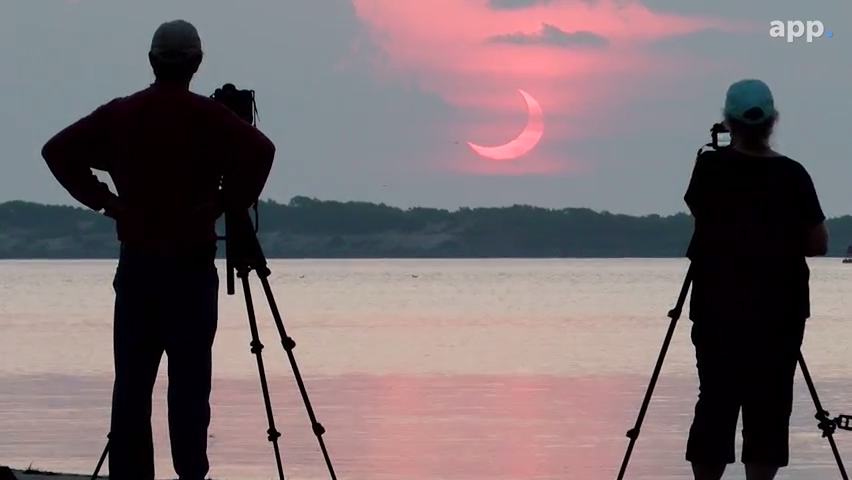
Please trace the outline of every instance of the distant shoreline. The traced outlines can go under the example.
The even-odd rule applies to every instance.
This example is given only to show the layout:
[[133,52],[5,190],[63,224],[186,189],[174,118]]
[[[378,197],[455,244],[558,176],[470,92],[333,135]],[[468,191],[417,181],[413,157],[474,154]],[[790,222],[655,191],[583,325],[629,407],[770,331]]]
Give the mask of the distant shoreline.
[[[610,257],[267,257],[267,261],[294,260],[327,260],[332,261],[337,260],[341,261],[364,260],[430,260],[437,261],[460,260],[657,260],[680,259],[686,260],[686,256],[662,256],[654,257],[632,256],[612,256]],[[66,261],[70,262],[89,261],[118,261],[118,256],[112,257],[0,257],[0,262],[9,261]],[[839,260],[845,258],[844,256],[827,255],[822,258]],[[217,260],[225,260],[225,257],[217,257]]]
[[[693,219],[689,214],[631,216],[580,208],[551,209],[522,205],[493,208],[463,208],[453,211],[429,208],[402,209],[375,203],[325,201],[304,197],[295,197],[285,205],[266,200],[259,204],[259,240],[268,259],[548,259],[683,258],[692,235]],[[113,220],[95,212],[81,208],[16,201],[0,204],[0,260],[115,260],[119,251]],[[852,217],[844,216],[826,221],[832,239],[829,250],[834,258],[843,255],[852,241]],[[217,230],[222,233],[225,227],[220,220]],[[220,256],[224,249],[220,243]]]

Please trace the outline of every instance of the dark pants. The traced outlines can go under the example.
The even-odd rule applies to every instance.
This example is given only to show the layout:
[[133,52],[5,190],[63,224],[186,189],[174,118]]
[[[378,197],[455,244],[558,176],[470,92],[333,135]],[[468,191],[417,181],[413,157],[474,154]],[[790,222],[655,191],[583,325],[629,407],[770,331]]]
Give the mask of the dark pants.
[[686,451],[686,461],[704,465],[718,465],[734,463],[736,429],[740,408],[743,416],[743,441],[742,462],[782,467],[789,463],[789,419],[792,411],[794,379],[799,351],[803,339],[805,319],[790,320],[775,316],[762,321],[751,319],[740,322],[713,321],[707,318],[695,322],[692,329],[692,339],[696,352],[700,390]]
[[153,444],[151,427],[152,393],[160,361],[164,351],[168,357],[168,420],[174,468],[181,480],[202,480],[208,472],[207,434],[210,418],[209,398],[211,389],[212,363],[212,348],[218,320],[218,277],[212,258],[188,260],[185,256],[153,257],[122,250],[114,282],[115,295],[114,342],[115,377],[112,404],[109,470],[111,480],[154,480]]

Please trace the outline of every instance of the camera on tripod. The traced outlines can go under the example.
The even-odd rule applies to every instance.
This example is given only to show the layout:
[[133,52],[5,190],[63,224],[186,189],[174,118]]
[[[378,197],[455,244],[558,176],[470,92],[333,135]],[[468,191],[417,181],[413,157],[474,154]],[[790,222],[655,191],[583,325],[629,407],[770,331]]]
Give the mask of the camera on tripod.
[[[255,218],[253,224],[249,212],[225,211],[225,235],[216,237],[226,243],[226,257],[227,261],[226,280],[227,293],[232,296],[235,292],[235,277],[236,262],[261,265],[265,263],[256,235],[259,231],[259,218],[258,207],[259,201],[255,200],[251,208],[254,212]],[[256,126],[257,114],[257,109],[254,90],[246,89],[237,89],[234,84],[227,83],[213,93],[210,98],[222,104],[252,126]],[[220,179],[220,191],[226,190],[227,186]]]
[[255,97],[255,91],[246,89],[237,89],[235,85],[228,83],[217,89],[211,96],[212,99],[221,103],[235,113],[246,122],[254,126],[256,123],[257,111]]
[[[234,84],[228,83],[219,88],[209,97],[222,104],[252,126],[256,126],[257,116],[257,109],[254,90],[246,89],[237,89]],[[251,208],[254,212],[255,221],[253,229],[254,233],[258,233],[259,227],[258,200],[255,200]],[[226,240],[227,232],[226,235],[218,238],[220,240]],[[224,189],[225,186],[220,183],[220,189]]]
[[[260,282],[281,340],[281,344],[287,354],[311,423],[311,427],[317,439],[332,480],[336,480],[336,476],[322,436],[326,429],[317,421],[294,356],[295,341],[286,334],[282,318],[273,295],[269,279],[271,273],[257,235],[258,229],[258,203],[256,199],[252,207],[255,214],[254,229],[248,212],[225,210],[225,234],[222,238],[226,243],[226,275],[227,293],[232,296],[235,292],[235,276],[240,280],[244,294],[251,338],[251,351],[256,357],[269,428],[267,431],[268,439],[272,443],[280,480],[285,479],[278,443],[281,434],[275,428],[268,385],[261,353],[263,345],[260,341],[255,311],[249,283],[249,273],[254,270]],[[211,98],[221,103],[251,125],[256,127],[257,111],[254,90],[237,89],[233,84],[228,83],[215,91]],[[219,186],[223,191],[227,190],[227,183]]]

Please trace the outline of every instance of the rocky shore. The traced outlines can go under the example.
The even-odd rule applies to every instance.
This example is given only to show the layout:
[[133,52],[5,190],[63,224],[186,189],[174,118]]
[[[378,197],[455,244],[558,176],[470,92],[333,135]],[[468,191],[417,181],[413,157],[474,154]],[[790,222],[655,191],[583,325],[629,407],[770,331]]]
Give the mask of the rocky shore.
[[[59,473],[55,472],[50,472],[29,468],[25,470],[18,470],[7,467],[0,466],[0,480],[87,480],[91,478],[91,475]],[[109,477],[99,475],[99,479],[106,479]],[[8,477],[11,473],[12,477]]]
[[[53,472],[40,471],[35,469],[19,470],[12,469],[0,466],[0,480],[78,480],[89,479],[91,475],[81,475],[57,473]],[[107,478],[105,477],[97,477],[100,478]]]

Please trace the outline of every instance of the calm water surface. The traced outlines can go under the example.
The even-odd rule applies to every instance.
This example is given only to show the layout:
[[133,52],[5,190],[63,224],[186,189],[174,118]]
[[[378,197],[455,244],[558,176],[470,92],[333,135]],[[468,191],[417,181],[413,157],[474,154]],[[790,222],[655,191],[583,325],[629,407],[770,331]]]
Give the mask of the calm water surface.
[[[668,323],[666,313],[674,302],[687,265],[682,260],[544,260],[410,261],[275,261],[271,281],[289,332],[298,343],[296,354],[340,479],[363,480],[441,480],[614,479],[627,443],[624,433],[632,426]],[[0,464],[91,473],[102,449],[108,427],[111,380],[111,323],[113,262],[0,262]],[[242,296],[227,297],[222,290],[220,328],[215,349],[215,375],[210,445],[211,475],[221,479],[273,479],[276,473],[247,325]],[[847,340],[852,312],[852,266],[825,259],[812,262],[813,315],[803,349],[826,408],[835,414],[852,411],[852,350]],[[697,388],[687,319],[679,327],[627,475],[636,480],[691,478],[682,457]],[[294,479],[328,478],[287,360],[258,288],[259,320],[286,472]],[[794,414],[792,465],[779,478],[840,479],[828,448],[815,426],[813,406],[800,380]],[[154,419],[158,477],[172,477],[166,425],[165,376],[156,388]],[[852,431],[837,434],[842,454],[852,460]],[[727,478],[743,478],[737,465]]]

